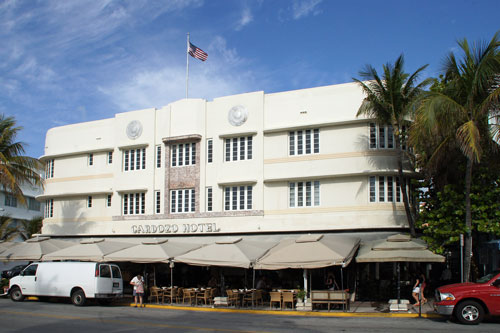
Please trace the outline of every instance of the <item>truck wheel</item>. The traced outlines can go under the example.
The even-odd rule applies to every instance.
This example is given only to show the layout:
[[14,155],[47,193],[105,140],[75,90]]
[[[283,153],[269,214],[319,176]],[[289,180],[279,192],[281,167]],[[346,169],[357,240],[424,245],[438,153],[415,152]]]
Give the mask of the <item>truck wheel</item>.
[[13,301],[19,302],[24,300],[24,296],[22,293],[22,292],[19,287],[13,287],[10,291],[10,296]]
[[82,306],[85,304],[86,300],[86,298],[84,293],[82,290],[78,290],[74,292],[73,292],[71,296],[71,300],[74,305],[78,306]]
[[459,322],[463,324],[479,324],[482,320],[484,316],[484,310],[482,306],[478,303],[474,301],[464,301],[458,305],[456,310],[455,315]]

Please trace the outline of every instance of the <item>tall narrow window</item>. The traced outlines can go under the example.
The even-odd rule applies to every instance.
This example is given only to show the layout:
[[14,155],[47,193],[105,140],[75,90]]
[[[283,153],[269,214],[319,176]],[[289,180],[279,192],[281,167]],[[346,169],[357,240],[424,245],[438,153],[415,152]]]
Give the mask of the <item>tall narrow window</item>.
[[314,129],[314,152],[315,154],[319,153],[320,142],[319,133],[319,129]]
[[248,136],[247,139],[247,158],[248,160],[252,159],[252,138],[253,138],[252,136]]
[[374,176],[370,176],[369,179],[369,196],[370,202],[376,202],[376,177]]
[[296,199],[295,194],[295,183],[289,183],[289,207],[295,207],[295,203]]
[[374,123],[370,123],[370,140],[369,142],[370,148],[374,149],[377,148],[377,131],[376,124]]
[[212,187],[208,187],[206,188],[207,202],[207,211],[210,212],[213,210],[213,196]]
[[387,178],[387,201],[389,202],[393,202],[394,196],[393,197],[394,192],[393,187],[393,177],[389,176]]
[[156,168],[161,168],[161,145],[157,145],[156,148]]
[[47,199],[45,203],[45,212],[44,217],[46,218],[53,217],[54,207],[54,200],[52,199]]
[[53,178],[54,176],[54,159],[51,159],[46,162],[45,171],[45,177],[46,179]]
[[87,201],[87,207],[90,208],[92,207],[92,196],[88,196]]
[[385,148],[385,128],[384,126],[380,126],[379,129],[379,148]]
[[303,131],[297,131],[297,153],[298,155],[302,155],[303,153]]
[[155,191],[155,210],[156,214],[159,214],[161,211],[161,192],[159,191]]
[[207,163],[212,163],[213,161],[213,141],[212,139],[208,139],[207,142]]
[[311,129],[310,131],[309,129],[305,131],[306,135],[305,136],[306,141],[305,148],[305,154],[311,154]]
[[88,154],[88,165],[91,166],[94,164],[94,157],[93,153],[89,153],[91,154]]
[[385,177],[381,177],[383,176],[379,177],[379,202],[384,202],[385,200]]
[[225,161],[230,161],[231,159],[231,141],[230,139],[226,139],[225,142]]
[[240,149],[239,160],[245,160],[245,150],[246,152],[245,146],[246,142],[245,138],[241,137],[239,141]]
[[107,153],[107,162],[108,164],[112,164],[113,162],[113,152],[111,151]]
[[289,155],[295,155],[295,133],[296,132],[293,131],[289,132]]
[[112,203],[112,195],[110,194],[108,195],[107,196],[107,201],[106,199],[107,207],[111,207]]

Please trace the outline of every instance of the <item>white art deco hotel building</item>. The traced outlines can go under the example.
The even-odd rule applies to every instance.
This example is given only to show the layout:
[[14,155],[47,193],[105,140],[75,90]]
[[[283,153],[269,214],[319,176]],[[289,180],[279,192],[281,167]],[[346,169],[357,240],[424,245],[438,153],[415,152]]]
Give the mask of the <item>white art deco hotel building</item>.
[[212,101],[197,99],[180,100],[159,109],[154,108],[116,114],[113,118],[52,128],[46,135],[45,155],[41,158],[46,165],[45,192],[36,199],[45,203],[45,216],[42,233],[54,236],[104,237],[210,235],[252,234],[373,232],[406,230],[407,225],[397,173],[396,154],[392,128],[377,125],[373,120],[355,116],[364,97],[359,87],[353,83],[268,94],[261,91],[217,98]]

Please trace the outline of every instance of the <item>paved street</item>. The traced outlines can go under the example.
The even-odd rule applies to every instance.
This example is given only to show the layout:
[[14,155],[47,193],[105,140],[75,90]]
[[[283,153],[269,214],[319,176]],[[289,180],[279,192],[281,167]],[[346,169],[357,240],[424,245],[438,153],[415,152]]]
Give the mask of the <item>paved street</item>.
[[0,313],[2,320],[0,331],[5,332],[80,332],[97,331],[104,332],[157,332],[203,332],[208,331],[219,332],[289,332],[293,330],[299,332],[331,332],[338,331],[361,332],[419,332],[423,331],[436,332],[468,332],[472,329],[476,332],[497,332],[500,328],[500,321],[496,320],[486,322],[472,328],[441,319],[351,317],[344,318],[279,315],[274,314],[270,315],[223,312],[210,312],[126,307],[128,306],[111,306],[107,307],[92,305],[81,308],[66,303],[52,302],[27,301],[20,303],[15,303],[8,299],[0,299]]

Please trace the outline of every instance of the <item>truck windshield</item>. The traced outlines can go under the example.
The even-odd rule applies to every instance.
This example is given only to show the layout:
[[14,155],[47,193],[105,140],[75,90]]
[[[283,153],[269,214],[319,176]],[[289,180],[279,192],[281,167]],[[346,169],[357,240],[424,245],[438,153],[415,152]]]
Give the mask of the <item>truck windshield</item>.
[[494,271],[480,278],[475,282],[479,283],[483,283],[487,282],[493,278],[495,276],[500,273],[500,271]]

